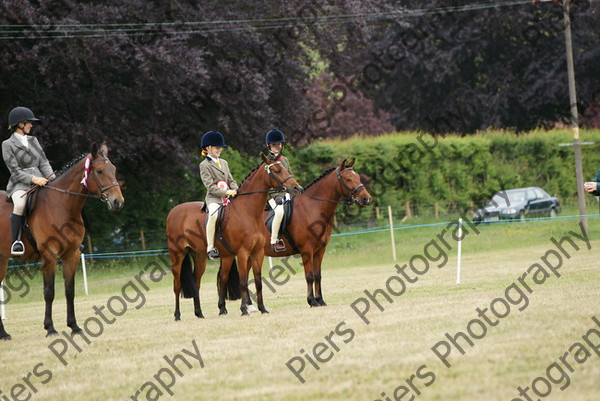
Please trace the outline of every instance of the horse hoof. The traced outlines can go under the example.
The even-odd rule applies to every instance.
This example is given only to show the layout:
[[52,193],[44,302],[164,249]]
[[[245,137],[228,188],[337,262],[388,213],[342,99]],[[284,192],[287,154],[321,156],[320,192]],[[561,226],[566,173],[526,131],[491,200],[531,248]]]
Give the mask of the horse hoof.
[[46,337],[48,337],[58,335],[57,331],[53,329],[52,330],[48,330]]
[[71,328],[72,330],[72,334],[77,334],[82,332],[82,329],[80,327],[76,326]]
[[179,321],[182,319],[180,317],[176,317],[175,316],[174,321]]
[[8,341],[12,339],[11,335],[7,334],[9,333],[5,333],[2,335],[0,335],[0,340]]
[[202,313],[198,314],[196,314],[196,317],[199,319],[204,319],[204,317]]
[[260,310],[262,314],[267,314],[270,312],[264,308]]
[[326,302],[324,300],[320,299],[316,302],[318,302],[319,306],[327,306]]
[[229,312],[225,309],[221,310],[220,309],[219,315],[227,315],[228,313]]

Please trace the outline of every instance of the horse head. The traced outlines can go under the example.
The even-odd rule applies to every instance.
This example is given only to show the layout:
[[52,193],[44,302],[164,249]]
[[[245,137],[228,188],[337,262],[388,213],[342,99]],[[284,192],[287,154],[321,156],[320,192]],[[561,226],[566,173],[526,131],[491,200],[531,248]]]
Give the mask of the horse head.
[[89,164],[86,160],[87,186],[89,191],[97,195],[103,202],[107,203],[108,209],[112,211],[116,211],[122,209],[124,205],[124,199],[118,182],[116,176],[116,168],[111,162],[108,157],[108,149],[104,142],[101,146],[93,142],[89,158]]
[[276,160],[270,159],[263,154],[262,158],[265,165],[265,169],[272,183],[274,188],[283,188],[292,195],[297,195],[302,192],[302,188],[293,177],[286,168],[284,168],[281,162]]
[[345,158],[336,170],[337,177],[345,196],[360,207],[366,206],[370,203],[372,198],[365,187],[362,183],[359,175],[352,169],[356,159],[353,159],[347,164]]

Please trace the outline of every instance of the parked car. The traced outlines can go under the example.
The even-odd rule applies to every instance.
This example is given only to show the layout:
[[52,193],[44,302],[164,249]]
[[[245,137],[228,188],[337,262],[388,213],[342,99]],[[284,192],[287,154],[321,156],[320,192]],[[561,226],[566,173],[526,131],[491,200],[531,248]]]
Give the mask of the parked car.
[[538,187],[528,187],[524,188],[513,189],[497,192],[489,202],[482,208],[474,212],[473,219],[476,223],[494,221],[508,219],[520,219],[545,216],[554,217],[559,213],[561,209],[559,200]]

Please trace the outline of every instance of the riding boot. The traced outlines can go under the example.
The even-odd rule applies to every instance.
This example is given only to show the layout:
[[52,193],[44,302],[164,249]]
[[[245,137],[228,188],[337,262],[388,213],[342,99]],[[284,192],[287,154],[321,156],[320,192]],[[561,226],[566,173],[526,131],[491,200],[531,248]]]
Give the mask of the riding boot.
[[16,256],[24,254],[24,245],[21,240],[21,232],[23,220],[23,216],[12,214],[11,217],[12,244],[11,249],[11,254]]

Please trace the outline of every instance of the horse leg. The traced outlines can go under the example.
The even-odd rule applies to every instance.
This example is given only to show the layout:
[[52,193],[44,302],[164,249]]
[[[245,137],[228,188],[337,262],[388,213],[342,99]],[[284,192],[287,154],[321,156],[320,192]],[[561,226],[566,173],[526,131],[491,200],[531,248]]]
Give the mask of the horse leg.
[[181,267],[182,261],[185,256],[183,253],[172,250],[173,248],[169,247],[170,251],[171,265],[173,277],[173,288],[175,296],[175,310],[174,315],[175,321],[179,321],[181,317],[180,308],[180,303],[179,305],[181,289],[182,288],[180,279]]
[[72,333],[78,333],[82,331],[78,326],[76,320],[74,307],[75,289],[75,275],[80,256],[79,250],[78,249],[67,256],[63,257],[63,273],[65,288],[65,293],[67,308],[67,325],[72,329]]
[[[6,275],[7,271],[8,258],[0,255],[0,282],[1,284]],[[1,318],[0,316],[0,340],[11,340],[12,337],[6,332]]]
[[315,298],[316,302],[321,306],[325,306],[327,305],[323,299],[322,293],[321,280],[321,265],[324,255],[326,247],[323,247],[315,253],[313,257],[314,284]]
[[260,251],[261,255],[252,255],[250,259],[254,277],[258,309],[263,313],[269,313],[264,306],[262,290],[262,263],[264,258],[264,254]]
[[219,270],[218,283],[218,301],[219,315],[226,315],[228,312],[226,308],[226,298],[227,286],[230,270],[234,261],[234,257],[223,257],[221,260],[221,265]]
[[313,290],[314,277],[313,270],[313,256],[312,252],[310,253],[303,253],[302,256],[305,273],[305,277],[307,285],[307,301],[311,307],[318,306],[320,304],[316,301]]
[[248,250],[240,249],[237,256],[238,264],[238,270],[240,278],[241,305],[240,308],[243,316],[249,315],[247,307],[248,303],[249,296],[248,289],[248,273],[249,259]]
[[206,267],[206,254],[203,252],[196,252],[192,251],[191,253],[194,261],[194,274],[196,286],[198,290],[194,296],[194,308],[195,316],[199,318],[204,318],[201,310],[200,299],[200,287],[201,279],[205,271]]
[[56,261],[52,259],[48,259],[43,261],[42,269],[44,290],[45,310],[44,327],[47,331],[47,336],[55,335],[58,334],[53,325],[52,314],[52,305],[55,294],[55,279]]

